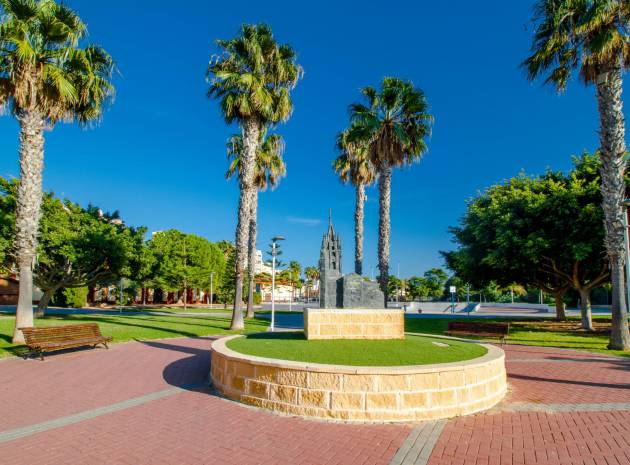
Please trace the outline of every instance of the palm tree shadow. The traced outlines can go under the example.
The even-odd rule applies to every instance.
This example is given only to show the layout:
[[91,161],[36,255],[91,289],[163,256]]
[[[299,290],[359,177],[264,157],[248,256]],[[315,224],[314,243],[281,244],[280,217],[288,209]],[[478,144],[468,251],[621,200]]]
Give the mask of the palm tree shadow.
[[200,337],[198,338],[208,342],[207,348],[190,347],[164,341],[147,341],[135,339],[136,341],[147,346],[160,349],[179,352],[187,355],[176,360],[165,366],[162,373],[163,379],[170,385],[185,390],[205,393],[210,394],[209,377],[211,358],[211,341],[215,340],[219,337]]
[[597,382],[593,382],[573,380],[567,380],[539,377],[526,375],[512,374],[508,377],[530,381],[543,382],[559,384],[566,384],[593,387],[600,388],[623,389],[630,389],[630,384],[617,384]]

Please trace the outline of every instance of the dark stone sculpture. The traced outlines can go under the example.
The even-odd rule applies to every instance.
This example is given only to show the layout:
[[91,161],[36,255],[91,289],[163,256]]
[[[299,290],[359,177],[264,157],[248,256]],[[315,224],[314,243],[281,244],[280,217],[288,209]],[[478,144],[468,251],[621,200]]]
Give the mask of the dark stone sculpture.
[[377,283],[365,280],[362,276],[354,273],[344,276],[342,275],[341,262],[342,257],[340,237],[334,231],[331,218],[329,220],[329,228],[323,238],[319,261],[320,281],[320,308],[342,308],[346,309],[359,308],[383,308],[384,296]]

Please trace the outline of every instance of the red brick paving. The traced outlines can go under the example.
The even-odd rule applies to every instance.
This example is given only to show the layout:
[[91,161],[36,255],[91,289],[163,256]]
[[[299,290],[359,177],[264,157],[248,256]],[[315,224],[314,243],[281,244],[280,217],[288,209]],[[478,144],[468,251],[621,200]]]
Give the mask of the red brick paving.
[[217,464],[387,464],[409,432],[409,426],[383,425],[378,426],[333,424],[278,416],[239,406],[204,392],[191,391],[59,429],[0,444],[1,463],[19,465],[24,463],[24,450],[28,450],[29,463],[76,464],[96,463]]
[[630,411],[612,412],[546,413],[509,413],[478,415],[451,421],[446,426],[432,453],[429,465],[598,465],[630,465]]
[[[551,348],[524,346],[506,346],[506,365],[509,376],[509,382],[512,389],[511,402],[558,403],[572,404],[579,403],[597,403],[630,402],[630,359],[614,358],[582,352]],[[528,360],[542,360],[532,363]]]
[[[95,418],[0,444],[0,463],[5,464],[212,464],[387,464],[410,431],[410,425],[362,425],[332,424],[274,415],[220,399],[201,390],[189,391]],[[210,339],[178,339],[116,345],[110,350],[89,350],[49,356],[45,362],[15,359],[0,362],[0,432],[65,416],[176,386],[202,383],[208,372]],[[503,412],[496,408],[489,413],[453,420],[446,425],[431,457],[430,465],[519,465],[567,464],[572,465],[630,465],[630,411],[565,413]],[[630,402],[630,361],[607,360],[601,356],[550,348],[506,346],[507,362],[511,394],[501,407],[508,408],[512,402],[562,403]]]
[[200,383],[206,378],[210,360],[209,350],[212,338],[191,339],[173,339],[140,343],[117,344],[105,349],[82,350],[47,356],[44,361],[15,359],[0,362],[0,397],[2,401],[0,413],[0,432],[96,408],[165,389],[177,385]]

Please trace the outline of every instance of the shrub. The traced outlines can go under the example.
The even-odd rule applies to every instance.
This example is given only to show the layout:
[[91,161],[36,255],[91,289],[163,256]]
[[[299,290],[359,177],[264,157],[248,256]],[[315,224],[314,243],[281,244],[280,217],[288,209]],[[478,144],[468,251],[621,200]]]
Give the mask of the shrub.
[[65,299],[65,303],[67,307],[74,308],[81,308],[85,306],[87,302],[88,288],[86,287],[81,287],[79,288],[67,288],[63,290],[63,295]]
[[262,301],[262,294],[259,292],[255,292],[253,297],[253,301],[255,305],[260,305]]

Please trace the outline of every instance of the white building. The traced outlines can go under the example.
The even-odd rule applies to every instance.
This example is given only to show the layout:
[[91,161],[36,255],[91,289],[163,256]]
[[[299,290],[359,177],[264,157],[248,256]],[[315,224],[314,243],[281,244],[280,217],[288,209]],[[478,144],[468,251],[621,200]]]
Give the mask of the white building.
[[[268,264],[264,262],[263,257],[262,251],[258,250],[257,249],[254,267],[254,275],[260,274],[264,274],[263,273],[271,275],[272,271],[272,267]],[[279,270],[276,270],[277,274]]]

